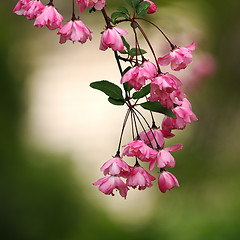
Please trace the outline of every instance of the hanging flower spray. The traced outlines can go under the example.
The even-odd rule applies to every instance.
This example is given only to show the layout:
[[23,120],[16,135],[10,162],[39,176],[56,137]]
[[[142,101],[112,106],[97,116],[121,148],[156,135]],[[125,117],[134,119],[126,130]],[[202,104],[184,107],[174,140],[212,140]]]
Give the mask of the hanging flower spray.
[[[27,19],[35,21],[33,25],[39,28],[45,26],[51,30],[59,29],[60,43],[64,44],[67,40],[83,43],[92,39],[91,30],[76,16],[75,7],[77,3],[80,14],[88,8],[90,13],[101,11],[106,25],[101,37],[99,50],[106,51],[109,47],[113,51],[121,76],[119,80],[121,87],[111,82],[104,80],[91,83],[90,86],[106,94],[110,103],[117,106],[126,105],[128,109],[124,118],[119,141],[114,157],[102,165],[101,170],[105,176],[92,184],[98,186],[100,191],[107,195],[114,195],[113,190],[118,190],[120,195],[125,199],[130,188],[142,190],[153,186],[153,182],[157,179],[141,166],[141,162],[149,162],[149,171],[153,170],[156,165],[159,170],[158,184],[160,191],[164,193],[179,184],[175,176],[166,170],[167,167],[175,168],[175,160],[170,153],[182,149],[182,144],[165,147],[165,139],[174,137],[172,130],[185,128],[187,123],[198,120],[194,113],[185,93],[181,90],[182,82],[172,74],[162,72],[161,66],[171,65],[172,71],[179,71],[186,68],[192,61],[192,53],[195,49],[194,43],[186,47],[178,47],[172,43],[162,30],[154,23],[147,19],[148,15],[156,13],[157,7],[151,0],[125,0],[128,7],[120,6],[109,16],[105,8],[106,0],[80,0],[72,1],[73,10],[71,20],[62,26],[64,19],[55,7],[52,0],[45,6],[40,0],[20,0],[12,11],[19,15],[24,15]],[[162,57],[157,57],[156,53],[147,34],[142,27],[141,22],[146,22],[162,34],[170,46],[170,53]],[[128,120],[131,124],[132,141],[123,146],[122,140]],[[128,32],[118,26],[121,24],[130,24],[134,40],[134,46],[130,46],[126,38]],[[155,63],[149,61],[146,56],[146,50],[142,49],[139,39],[140,33],[147,43]],[[160,127],[156,125],[153,112],[165,116]],[[125,161],[127,157],[135,157],[135,163],[132,167]],[[147,112],[151,117],[151,122],[148,122],[142,111]],[[128,63],[128,67],[124,70],[121,62]]]

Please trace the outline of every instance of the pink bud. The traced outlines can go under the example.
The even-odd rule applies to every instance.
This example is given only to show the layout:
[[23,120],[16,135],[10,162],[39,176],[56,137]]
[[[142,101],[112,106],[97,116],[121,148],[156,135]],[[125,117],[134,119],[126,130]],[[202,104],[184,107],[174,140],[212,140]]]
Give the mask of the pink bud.
[[173,187],[178,186],[179,188],[179,184],[178,181],[174,175],[169,172],[168,172],[164,170],[164,171],[161,172],[158,178],[158,185],[161,192],[165,193],[166,191],[167,190],[171,190]]
[[152,14],[156,12],[157,8],[157,7],[152,1],[148,0],[143,0],[149,2],[151,4],[147,13],[150,14]]

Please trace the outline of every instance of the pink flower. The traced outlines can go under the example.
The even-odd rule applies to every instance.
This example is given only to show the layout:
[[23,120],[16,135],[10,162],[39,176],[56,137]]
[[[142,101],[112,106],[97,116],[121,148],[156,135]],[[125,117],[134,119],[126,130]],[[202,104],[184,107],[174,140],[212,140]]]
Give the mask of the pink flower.
[[158,77],[154,78],[154,79],[151,83],[151,89],[150,96],[148,99],[151,101],[159,101],[163,107],[168,107],[166,108],[172,109],[174,105],[173,99],[171,97],[170,93],[172,93],[174,91],[179,89],[182,84],[181,81],[174,76],[170,74],[160,74]]
[[167,132],[172,132],[170,131],[176,129],[183,130],[186,126],[186,122],[184,122],[184,120],[179,118],[175,119],[170,117],[165,117],[163,120],[162,125],[162,129]]
[[150,79],[156,76],[157,72],[157,70],[154,64],[148,61],[145,61],[142,65],[138,66],[136,66],[132,68],[124,74],[121,80],[121,84],[128,82],[129,86],[131,86],[136,90],[140,90],[145,84],[147,79]]
[[123,147],[127,147],[124,150],[122,155],[125,156],[125,155],[128,156],[132,157],[135,156],[142,161],[147,162],[148,162],[155,158],[158,152],[147,146],[144,142],[145,141],[137,140],[135,141],[129,142],[129,143],[123,146]]
[[123,51],[124,49],[123,41],[122,40],[121,36],[125,34],[129,34],[124,29],[116,27],[112,27],[114,28],[109,28],[104,31],[101,38],[100,49],[101,50],[105,51],[108,48],[112,48],[112,50],[117,51]]
[[166,66],[170,64],[171,62],[171,66],[172,70],[177,71],[182,70],[180,69],[185,69],[189,63],[190,64],[192,61],[192,53],[195,49],[195,43],[193,43],[187,47],[180,48],[176,48],[173,50],[168,54],[163,57],[161,57],[158,59],[158,63],[163,66]]
[[152,187],[152,180],[153,182],[156,178],[154,177],[150,174],[143,168],[139,166],[134,166],[136,167],[131,167],[131,172],[127,179],[127,183],[126,181],[127,186],[129,186],[136,189],[137,185],[139,190],[143,190],[147,187]]
[[126,184],[122,181],[120,177],[114,176],[107,176],[109,177],[104,177],[93,183],[94,186],[100,185],[99,188],[100,191],[107,195],[108,195],[112,194],[110,195],[114,196],[113,191],[115,188],[118,189],[121,196],[126,199],[127,193],[127,192],[129,189]]
[[149,146],[155,149],[159,148],[158,147],[158,145],[161,149],[164,145],[164,137],[161,129],[157,128],[152,128],[151,130],[149,129],[140,133],[139,135],[141,140],[142,140]]
[[155,77],[156,77],[157,73],[157,69],[155,65],[156,64],[154,64],[151,62],[147,60],[144,60],[143,65],[142,63],[142,67],[145,71],[146,79],[151,79]]
[[148,0],[143,0],[149,2],[151,4],[147,13],[150,14],[152,14],[156,12],[157,8],[157,7],[152,1]]
[[78,5],[80,13],[81,12],[83,12],[87,7],[92,8],[94,7],[96,10],[100,10],[104,8],[105,4],[105,0],[77,0],[76,2]]
[[68,40],[70,40],[74,42],[78,42],[85,43],[89,37],[89,40],[92,40],[91,32],[92,34],[92,32],[82,21],[78,20],[71,20],[59,30],[57,34],[60,34],[60,43],[62,44],[64,43]]
[[173,111],[177,117],[178,118],[182,119],[185,123],[187,123],[191,124],[191,119],[192,121],[196,121],[198,120],[196,116],[192,111],[192,108],[190,103],[188,99],[186,98],[184,98],[182,102],[182,105],[177,107],[173,109]]
[[31,1],[29,0],[19,0],[14,9],[13,8],[13,12],[17,14],[18,15],[23,15],[25,11],[25,5]]
[[[159,168],[166,168],[168,166],[172,168],[175,166],[175,160],[171,154],[168,152],[174,152],[179,150],[182,149],[182,144],[177,144],[163,149],[159,151],[157,157],[156,156],[157,166]],[[150,162],[149,169],[151,171],[152,171],[154,167],[155,163],[155,160],[153,160]]]
[[176,107],[172,110],[173,112],[177,117],[177,119],[174,119],[169,117],[165,117],[163,120],[162,125],[162,129],[166,131],[170,131],[174,129],[181,129],[181,130],[185,128],[187,123],[191,124],[191,121],[197,121],[198,119],[194,113],[192,112],[192,108],[190,103],[188,99],[186,98],[184,98],[181,103],[181,105]]
[[34,26],[38,27],[39,28],[43,27],[45,24],[50,30],[54,30],[58,28],[62,28],[62,22],[64,19],[61,14],[59,14],[57,10],[56,10],[54,6],[50,5],[49,5],[45,7],[40,15],[38,15],[35,21]]
[[128,164],[125,162],[119,157],[117,157],[110,159],[110,160],[103,164],[102,168],[101,166],[101,171],[103,171],[104,175],[110,174],[115,176],[120,174],[120,173],[124,171],[125,172],[130,172],[130,170]]
[[37,0],[33,0],[29,2],[25,5],[24,6],[25,11],[24,14],[27,18],[28,20],[32,20],[36,18],[39,14],[41,14],[43,10],[45,7],[42,3],[41,1]]
[[161,192],[165,193],[166,191],[167,190],[171,190],[173,187],[178,186],[179,188],[179,184],[177,178],[172,174],[171,173],[164,170],[164,171],[161,172],[158,178],[158,185]]

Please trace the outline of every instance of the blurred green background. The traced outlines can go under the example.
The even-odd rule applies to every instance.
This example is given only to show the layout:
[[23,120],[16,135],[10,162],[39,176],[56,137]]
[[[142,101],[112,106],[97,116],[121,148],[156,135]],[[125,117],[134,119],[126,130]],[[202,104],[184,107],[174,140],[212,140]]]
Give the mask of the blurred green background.
[[[240,231],[240,193],[239,188],[240,176],[239,141],[240,106],[239,102],[240,78],[240,45],[240,17],[239,13],[240,5],[239,0],[223,1],[215,0],[177,1],[159,1],[159,9],[178,3],[179,9],[184,16],[186,10],[183,6],[190,4],[201,13],[202,20],[208,27],[202,47],[214,55],[218,63],[218,68],[215,76],[209,79],[190,96],[194,110],[200,121],[193,124],[191,132],[186,136],[182,132],[184,149],[175,155],[178,163],[173,172],[180,178],[181,188],[173,190],[164,195],[154,188],[154,209],[149,217],[137,224],[126,224],[116,218],[110,217],[100,205],[89,200],[84,190],[89,183],[79,181],[74,170],[76,165],[68,156],[43,150],[37,147],[30,147],[23,138],[23,127],[29,104],[26,95],[26,79],[33,70],[31,63],[31,54],[27,51],[23,56],[22,49],[27,49],[26,45],[31,37],[31,26],[24,17],[11,13],[17,1],[0,1],[0,21],[1,25],[0,42],[0,72],[1,76],[0,99],[0,162],[0,197],[1,239],[8,240],[39,240],[116,239],[131,239],[200,240],[239,239]],[[146,206],[143,200],[140,211]]]

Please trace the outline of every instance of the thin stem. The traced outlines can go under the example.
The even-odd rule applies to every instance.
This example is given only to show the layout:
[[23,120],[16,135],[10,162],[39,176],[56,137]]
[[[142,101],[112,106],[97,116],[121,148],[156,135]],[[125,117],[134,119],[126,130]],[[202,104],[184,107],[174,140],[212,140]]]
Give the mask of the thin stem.
[[176,46],[173,44],[172,43],[166,35],[157,25],[150,21],[146,19],[142,18],[134,18],[137,19],[142,20],[147,22],[151,24],[158,29],[169,43],[173,51],[173,48],[174,50]]
[[134,109],[132,109],[133,117],[136,131],[137,137],[138,139],[139,137],[139,132],[137,126],[136,120],[134,112]]
[[142,114],[142,113],[135,108],[134,109],[143,119],[147,125],[152,134],[155,141],[158,149],[162,149],[161,148],[159,145],[153,132],[152,129],[146,119]]
[[75,4],[74,0],[73,0],[72,5],[73,6],[72,13],[72,20],[71,18],[72,21],[76,20],[75,11]]
[[147,134],[146,130],[143,125],[140,119],[137,115],[135,111],[134,113],[140,124],[149,142],[152,148],[153,148],[151,141],[148,135]]
[[124,131],[128,118],[131,111],[132,110],[128,109],[124,119],[123,125],[120,137],[118,148],[116,155],[120,155],[120,149],[123,136]]
[[134,139],[134,128],[133,117],[133,113],[131,109],[131,126],[133,141]]
[[114,51],[114,55],[117,62],[117,63],[121,76],[123,76],[123,71],[121,66],[120,59],[118,55],[117,51]]
[[105,8],[104,7],[101,11],[104,17],[106,24],[107,24],[107,28],[111,28],[112,26],[110,22],[110,20],[106,12]]
[[150,49],[151,49],[153,55],[158,69],[158,72],[159,74],[162,73],[159,65],[157,59],[156,55],[152,46],[146,34],[138,22],[134,21],[137,25],[139,29],[144,37],[148,44]]
[[138,51],[137,53],[138,40],[136,30],[134,26],[134,19],[131,24],[131,26],[133,29],[133,31],[135,36],[135,40],[136,54],[136,63],[138,63],[138,53],[137,55]]

